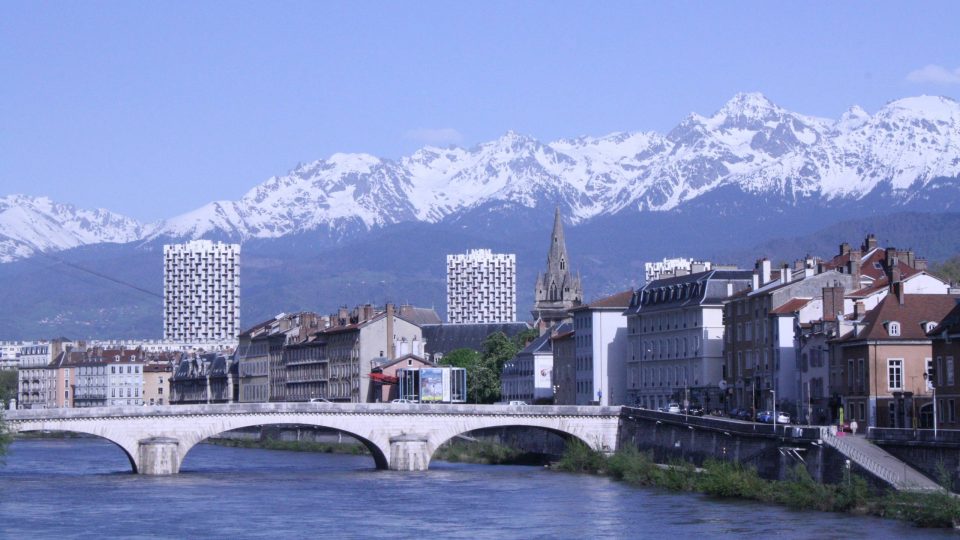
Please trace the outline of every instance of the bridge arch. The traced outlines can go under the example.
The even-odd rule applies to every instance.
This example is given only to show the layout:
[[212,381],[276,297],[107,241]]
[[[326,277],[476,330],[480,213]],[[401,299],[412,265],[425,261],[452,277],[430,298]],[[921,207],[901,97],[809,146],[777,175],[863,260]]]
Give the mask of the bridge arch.
[[477,431],[494,429],[507,428],[535,429],[554,434],[566,441],[577,440],[589,447],[602,451],[609,450],[602,440],[590,440],[588,435],[568,426],[564,426],[562,421],[547,420],[510,416],[505,416],[500,418],[471,422],[460,422],[438,432],[430,438],[428,446],[429,456],[429,463],[439,448],[454,439],[463,435]]
[[252,420],[231,422],[229,428],[213,432],[205,430],[195,436],[191,435],[180,439],[180,464],[182,464],[191,450],[197,445],[208,439],[233,430],[254,427],[277,426],[302,426],[332,429],[343,433],[357,440],[366,447],[373,459],[376,469],[387,469],[389,465],[388,457],[389,447],[385,451],[378,443],[351,430],[336,426],[336,422],[303,420],[289,421],[272,421],[260,422]]
[[16,432],[21,433],[49,432],[66,433],[71,433],[90,436],[107,441],[120,448],[127,459],[133,473],[139,472],[139,464],[137,452],[137,444],[130,441],[125,437],[103,432],[101,429],[94,429],[95,426],[88,427],[81,424],[60,427],[38,426],[32,426],[28,425],[16,428]]

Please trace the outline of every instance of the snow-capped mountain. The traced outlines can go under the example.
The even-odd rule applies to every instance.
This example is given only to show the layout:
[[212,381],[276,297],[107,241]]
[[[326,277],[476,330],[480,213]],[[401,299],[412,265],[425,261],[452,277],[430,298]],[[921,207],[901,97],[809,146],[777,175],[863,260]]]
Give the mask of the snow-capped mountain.
[[80,209],[68,204],[58,204],[45,197],[36,198],[20,195],[0,197],[0,262],[8,262],[16,259],[29,257],[39,252],[57,251],[88,244],[107,242],[125,243],[138,240],[148,233],[148,229],[133,219],[101,209],[91,210]]
[[[529,207],[560,205],[573,224],[625,211],[672,211],[722,187],[778,200],[790,205],[860,200],[881,189],[893,202],[914,200],[937,179],[946,179],[954,189],[960,176],[960,103],[947,98],[922,96],[893,101],[872,115],[854,106],[835,121],[788,112],[758,93],[738,94],[710,117],[691,114],[667,134],[627,132],[544,143],[513,132],[470,149],[426,147],[396,161],[363,154],[339,154],[301,166],[255,187],[238,201],[216,201],[189,213],[147,226],[99,210],[81,235],[74,226],[39,210],[21,226],[10,209],[18,205],[8,198],[0,235],[0,261],[26,256],[38,249],[59,249],[88,242],[164,238],[228,237],[237,240],[278,237],[320,229],[334,236],[410,221],[437,222],[502,201]],[[32,224],[51,223],[44,228]]]

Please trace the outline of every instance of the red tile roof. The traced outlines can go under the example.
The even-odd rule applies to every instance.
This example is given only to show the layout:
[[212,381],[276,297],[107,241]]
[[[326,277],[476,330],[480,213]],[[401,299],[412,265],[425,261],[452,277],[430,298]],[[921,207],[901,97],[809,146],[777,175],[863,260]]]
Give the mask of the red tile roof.
[[795,313],[804,307],[813,300],[809,298],[792,298],[780,306],[770,311],[770,314],[776,315],[787,314],[791,314]]
[[[868,313],[864,319],[864,329],[856,336],[846,336],[845,341],[870,340],[907,340],[926,339],[926,330],[923,323],[940,321],[958,304],[958,297],[947,295],[919,294],[904,294],[904,303],[900,304],[896,294],[888,294],[880,304]],[[900,336],[890,336],[888,332],[888,323],[894,321],[900,324]]]

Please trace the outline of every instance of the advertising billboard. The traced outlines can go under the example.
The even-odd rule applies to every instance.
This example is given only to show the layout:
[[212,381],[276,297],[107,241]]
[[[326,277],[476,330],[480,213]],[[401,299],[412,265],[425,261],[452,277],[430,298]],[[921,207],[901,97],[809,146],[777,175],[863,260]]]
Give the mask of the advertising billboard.
[[443,372],[444,370],[437,368],[424,368],[420,370],[420,402],[442,402],[444,397]]

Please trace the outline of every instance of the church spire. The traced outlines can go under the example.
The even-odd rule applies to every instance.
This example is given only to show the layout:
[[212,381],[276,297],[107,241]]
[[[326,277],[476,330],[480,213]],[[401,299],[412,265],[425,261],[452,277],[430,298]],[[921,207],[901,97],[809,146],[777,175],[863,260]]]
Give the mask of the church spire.
[[582,288],[580,279],[571,275],[562,222],[559,207],[555,211],[553,228],[547,258],[546,273],[538,274],[534,308],[532,312],[535,320],[539,321],[541,331],[554,324],[569,318],[568,310],[581,304],[582,300]]
[[568,271],[567,255],[561,216],[559,207],[556,207],[550,249],[548,253],[548,258],[547,262],[548,272],[558,274],[562,274]]

